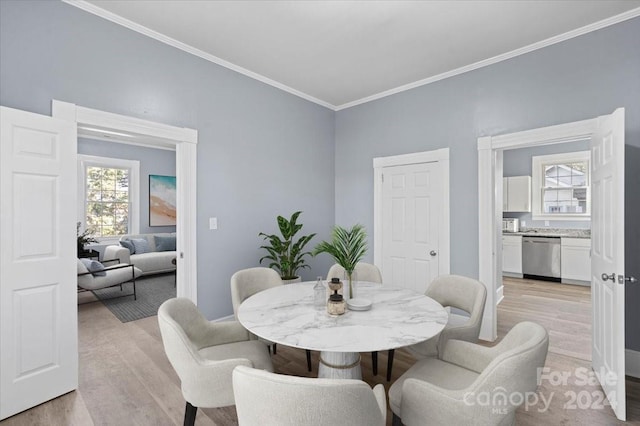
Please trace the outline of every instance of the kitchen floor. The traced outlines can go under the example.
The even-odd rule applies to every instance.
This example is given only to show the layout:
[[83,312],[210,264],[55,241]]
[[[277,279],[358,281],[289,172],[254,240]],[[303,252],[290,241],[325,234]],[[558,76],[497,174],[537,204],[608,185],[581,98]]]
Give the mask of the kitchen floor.
[[572,357],[591,362],[591,288],[587,286],[572,285],[538,280],[503,277],[504,289],[504,298],[499,305],[498,316],[498,334],[503,335],[517,323],[525,319],[534,320],[542,325],[548,330],[550,339],[549,352]]

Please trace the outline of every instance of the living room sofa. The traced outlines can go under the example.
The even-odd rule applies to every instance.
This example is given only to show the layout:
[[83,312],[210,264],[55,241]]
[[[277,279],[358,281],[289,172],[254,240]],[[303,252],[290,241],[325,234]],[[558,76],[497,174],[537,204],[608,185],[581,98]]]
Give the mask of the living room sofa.
[[104,254],[104,259],[119,259],[120,263],[132,264],[141,270],[143,276],[152,274],[173,272],[177,269],[174,261],[176,258],[175,239],[176,233],[157,233],[153,234],[123,235],[120,239],[120,245],[106,246]]

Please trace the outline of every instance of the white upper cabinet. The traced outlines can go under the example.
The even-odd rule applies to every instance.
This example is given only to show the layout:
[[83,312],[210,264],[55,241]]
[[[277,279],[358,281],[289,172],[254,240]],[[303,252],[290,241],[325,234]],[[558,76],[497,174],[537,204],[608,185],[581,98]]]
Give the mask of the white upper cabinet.
[[531,176],[515,176],[511,177],[503,177],[503,212],[531,212]]

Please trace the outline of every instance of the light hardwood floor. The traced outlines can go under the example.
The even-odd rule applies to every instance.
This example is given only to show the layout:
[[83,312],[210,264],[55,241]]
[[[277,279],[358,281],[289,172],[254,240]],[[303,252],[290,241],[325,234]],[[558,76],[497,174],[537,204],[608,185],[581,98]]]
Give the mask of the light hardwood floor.
[[[80,380],[79,390],[63,396],[1,422],[1,426],[34,425],[179,425],[183,422],[184,404],[178,379],[164,355],[156,318],[153,317],[122,324],[100,302],[79,306]],[[524,320],[536,321],[546,327],[550,335],[550,348],[546,363],[551,372],[567,372],[571,374],[568,384],[554,386],[546,379],[539,388],[539,393],[552,400],[549,408],[544,411],[542,403],[528,409],[521,408],[517,414],[517,425],[606,425],[625,424],[616,420],[609,406],[598,409],[566,409],[565,404],[570,403],[571,392],[594,403],[600,389],[598,385],[576,386],[574,373],[579,366],[590,372],[590,294],[587,288],[535,281],[507,279],[505,283],[505,297],[498,310],[498,334],[501,339],[513,325]],[[277,373],[314,377],[317,371],[317,353],[313,353],[314,372],[307,373],[305,351],[279,346],[273,360]],[[196,425],[236,425],[237,419],[233,406],[227,408],[198,410]],[[640,380],[627,378],[628,424],[640,424]],[[379,376],[371,375],[371,356],[364,353],[362,367],[365,381],[370,384],[383,383],[388,391],[389,386],[384,378],[386,371],[386,351],[379,354]],[[401,375],[415,360],[407,353],[399,349],[395,357],[392,381]],[[387,421],[391,425],[391,412]]]

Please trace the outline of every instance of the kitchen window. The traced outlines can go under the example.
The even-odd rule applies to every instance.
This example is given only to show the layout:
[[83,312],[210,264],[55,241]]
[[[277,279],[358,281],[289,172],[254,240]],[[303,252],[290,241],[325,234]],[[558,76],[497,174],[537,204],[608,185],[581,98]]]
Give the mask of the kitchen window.
[[590,198],[590,151],[585,151],[532,157],[532,220],[589,220],[591,207]]
[[123,234],[134,234],[138,232],[139,212],[139,161],[84,155],[78,155],[78,176],[79,220],[81,224],[81,230],[90,229],[90,234],[101,242],[117,239]]

